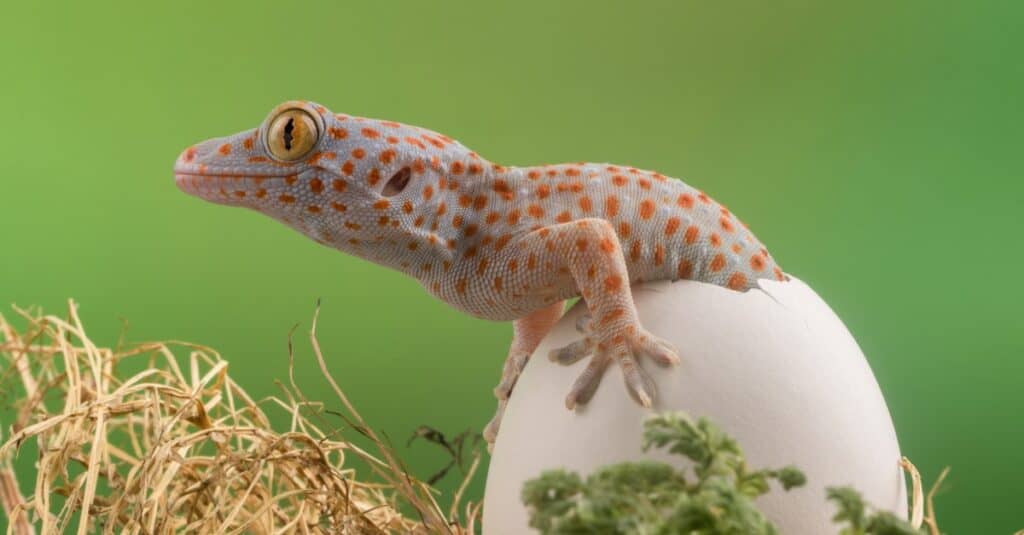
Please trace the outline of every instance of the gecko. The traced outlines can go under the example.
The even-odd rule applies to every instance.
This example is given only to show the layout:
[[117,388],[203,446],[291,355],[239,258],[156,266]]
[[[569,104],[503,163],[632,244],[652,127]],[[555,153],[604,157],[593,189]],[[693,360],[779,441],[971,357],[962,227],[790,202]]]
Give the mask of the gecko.
[[522,167],[494,164],[448,136],[419,127],[333,112],[312,101],[288,101],[276,106],[258,127],[191,145],[179,155],[174,165],[175,185],[184,192],[218,204],[248,208],[274,218],[319,243],[411,276],[436,298],[461,311],[482,319],[512,322],[513,335],[498,385],[493,389],[499,406],[482,434],[493,445],[506,406],[520,373],[547,333],[562,316],[567,300],[581,298],[587,310],[577,326],[581,338],[550,352],[549,359],[568,366],[588,357],[587,365],[569,389],[564,404],[570,410],[591,400],[608,366],[618,364],[631,399],[649,408],[656,394],[654,384],[639,362],[645,358],[664,368],[680,363],[677,349],[641,326],[631,288],[645,281],[685,279],[713,284],[741,292],[757,287],[758,278],[788,279],[769,252],[734,214],[700,190],[661,173],[606,163],[571,163]]

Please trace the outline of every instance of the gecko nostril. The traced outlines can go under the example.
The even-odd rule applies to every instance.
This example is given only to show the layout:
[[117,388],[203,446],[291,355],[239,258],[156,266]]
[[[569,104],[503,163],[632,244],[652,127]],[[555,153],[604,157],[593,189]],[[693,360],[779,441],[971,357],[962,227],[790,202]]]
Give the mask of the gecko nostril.
[[385,185],[382,191],[382,195],[389,197],[399,194],[404,190],[410,181],[411,171],[409,167],[403,167],[392,176]]

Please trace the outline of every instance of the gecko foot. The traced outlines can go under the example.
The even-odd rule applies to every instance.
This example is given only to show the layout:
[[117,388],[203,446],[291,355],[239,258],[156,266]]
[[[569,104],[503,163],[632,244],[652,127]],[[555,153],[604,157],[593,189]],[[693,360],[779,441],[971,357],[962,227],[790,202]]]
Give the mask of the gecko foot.
[[638,364],[637,358],[646,356],[662,367],[674,366],[680,362],[677,353],[670,343],[640,328],[628,329],[626,333],[603,337],[604,340],[591,330],[591,321],[583,320],[577,325],[585,337],[566,346],[552,350],[549,354],[550,360],[566,365],[572,364],[589,355],[591,359],[587,366],[575,382],[565,401],[567,408],[574,409],[577,405],[586,403],[592,398],[608,366],[614,361],[621,367],[628,393],[636,402],[645,407],[651,407],[656,390],[653,382]]

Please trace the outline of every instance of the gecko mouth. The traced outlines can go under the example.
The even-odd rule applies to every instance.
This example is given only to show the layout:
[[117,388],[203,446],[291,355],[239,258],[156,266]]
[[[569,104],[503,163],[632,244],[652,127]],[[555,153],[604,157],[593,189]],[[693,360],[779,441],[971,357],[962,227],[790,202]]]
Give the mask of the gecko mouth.
[[261,198],[265,195],[268,188],[274,189],[272,185],[296,176],[292,174],[274,174],[221,172],[216,170],[189,168],[174,168],[175,186],[184,193],[217,203],[234,205],[245,204],[250,197]]

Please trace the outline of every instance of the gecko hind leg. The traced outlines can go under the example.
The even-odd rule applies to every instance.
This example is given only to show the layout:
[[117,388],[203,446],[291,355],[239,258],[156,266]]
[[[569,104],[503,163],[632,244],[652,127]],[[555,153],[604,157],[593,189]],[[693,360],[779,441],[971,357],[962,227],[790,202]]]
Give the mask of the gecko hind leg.
[[514,329],[514,337],[505,362],[501,379],[493,391],[498,401],[498,407],[494,416],[484,429],[483,435],[490,447],[495,441],[502,417],[510,395],[521,373],[532,354],[554,324],[561,318],[564,308],[564,301],[558,301],[516,320],[513,325]]

